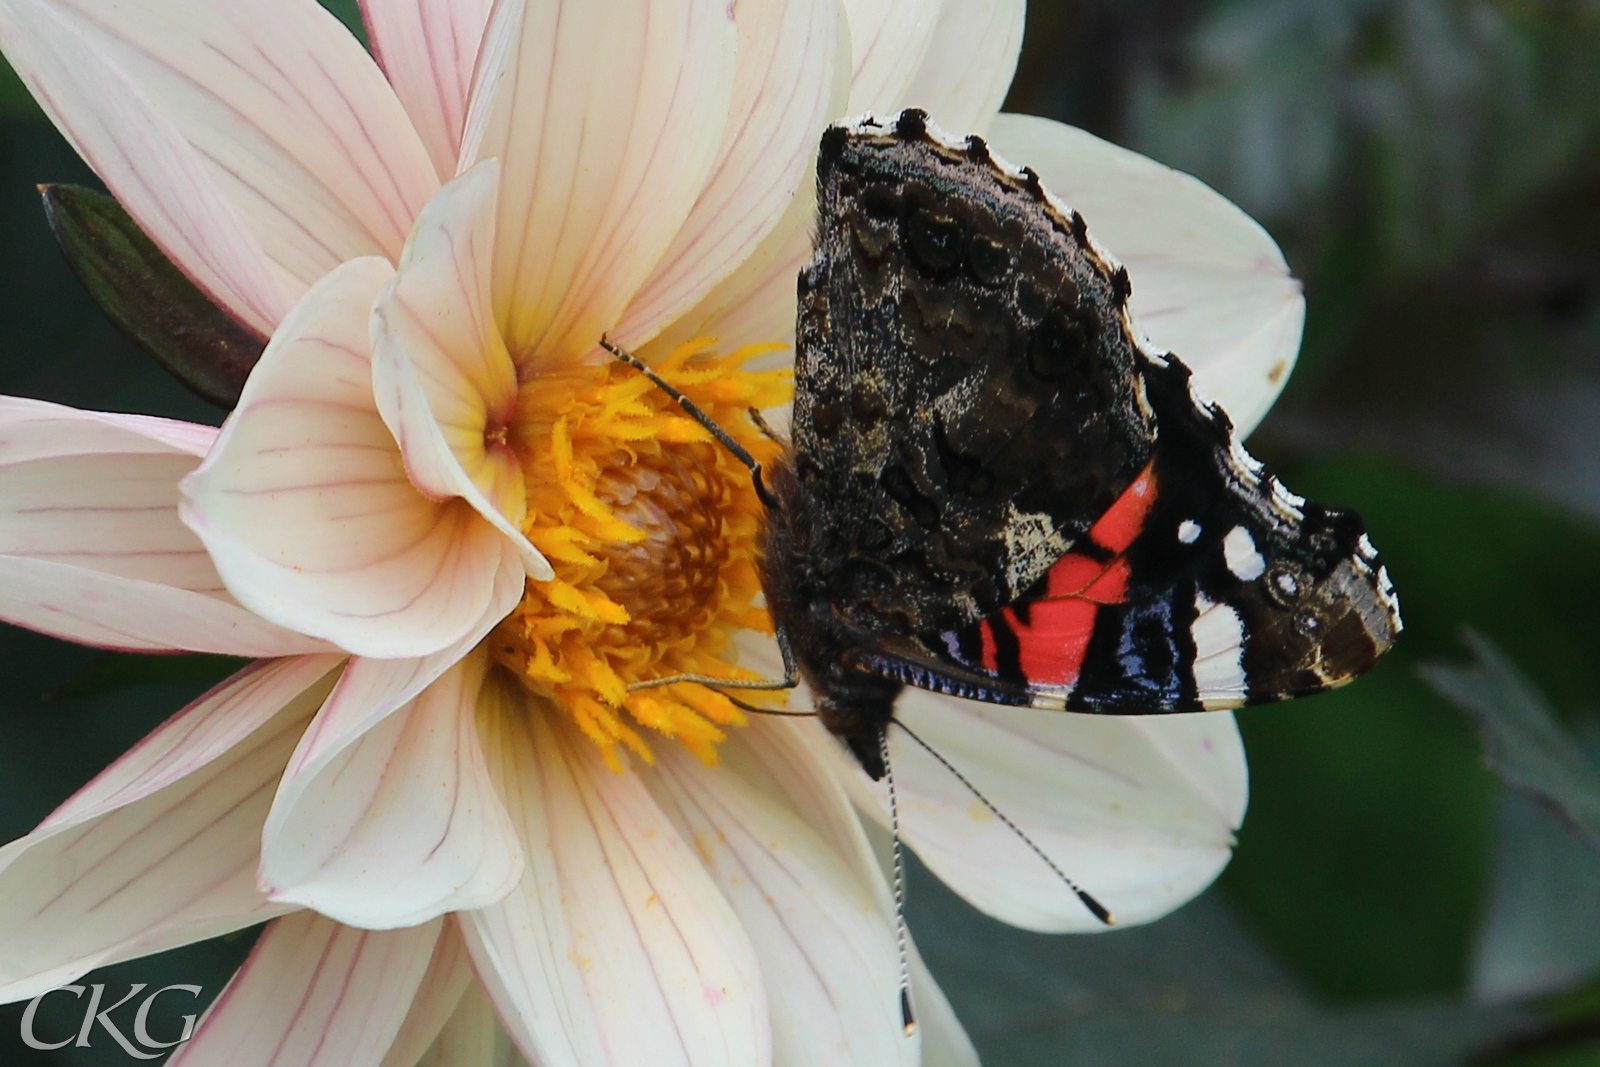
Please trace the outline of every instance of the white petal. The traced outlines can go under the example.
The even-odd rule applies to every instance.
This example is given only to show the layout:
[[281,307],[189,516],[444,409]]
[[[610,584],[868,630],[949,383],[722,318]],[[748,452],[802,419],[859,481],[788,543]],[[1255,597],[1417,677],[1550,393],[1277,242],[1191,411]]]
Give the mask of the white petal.
[[451,911],[484,907],[507,894],[522,875],[523,859],[518,838],[489,778],[475,725],[478,693],[487,663],[480,653],[458,663],[405,708],[387,718],[337,755],[312,784],[284,784],[296,792],[298,818],[279,819],[277,809],[265,835],[262,886],[276,902],[299,904],[351,925],[377,930],[412,925]]
[[835,0],[742,0],[733,7],[739,34],[738,61],[730,120],[715,166],[682,229],[613,332],[624,345],[636,346],[693,304],[749,257],[779,222],[797,193],[812,182],[811,163],[822,128],[841,110],[847,88],[849,58],[840,9]]
[[[896,715],[962,773],[1033,840],[1058,867],[1110,910],[1119,926],[1148,922],[1171,911],[1207,887],[1226,863],[1243,813],[1246,777],[1242,746],[1230,713],[1137,717],[1096,716],[991,706],[909,689],[897,703]],[[903,837],[937,875],[976,907],[1012,925],[1048,932],[1095,931],[1104,928],[1037,856],[944,768],[899,730],[890,730],[890,750],[901,802]],[[865,812],[887,823],[887,800],[882,783],[871,783],[839,745],[829,743],[818,750],[831,752],[847,785]]]
[[67,17],[59,6],[21,0],[8,0],[0,5],[0,46],[41,105],[141,226],[200,288],[258,334],[266,336],[289,308],[295,296],[292,281],[270,260],[260,234],[254,232],[240,206],[227,195],[219,176],[162,109],[79,20]]
[[309,911],[275,920],[259,938],[245,964],[212,1006],[196,1033],[168,1062],[177,1067],[378,1067],[389,1049],[428,967],[442,921],[402,930],[376,932],[348,928]]
[[[917,102],[906,98],[933,40],[941,9],[940,0],[844,0],[853,52],[854,72],[847,113],[854,114],[869,111],[888,113]],[[971,0],[946,0],[947,3],[965,3]]]
[[[432,1047],[448,1043],[461,1030],[484,1029],[493,1037],[494,1019],[492,1007],[474,978],[469,956],[455,919],[445,919],[430,962],[399,1032],[395,1037],[380,1067],[414,1067]],[[437,1067],[479,1067],[469,1055],[462,1055],[459,1060],[445,1059]],[[469,1016],[488,1025],[472,1028],[464,1022]]]
[[721,351],[730,351],[742,345],[777,343],[793,348],[795,331],[795,278],[812,254],[815,207],[814,192],[808,187],[802,189],[767,238],[733,272],[643,348],[649,358],[663,358],[676,345],[697,337],[716,337]]
[[733,905],[760,958],[763,981],[776,994],[770,1001],[774,1064],[799,1066],[812,1064],[917,1065],[919,1042],[904,1035],[900,1013],[898,956],[892,915],[882,911],[875,870],[864,880],[848,858],[811,829],[774,784],[760,755],[802,755],[781,733],[764,730],[761,739],[747,737],[756,727],[741,732],[722,746],[723,765],[709,769],[681,748],[670,747],[658,753],[658,772],[643,775]]
[[1128,268],[1134,288],[1130,305],[1135,323],[1158,349],[1173,351],[1195,371],[1195,389],[1227,410],[1242,437],[1255,427],[1285,384],[1298,351],[1304,316],[1303,295],[1272,238],[1242,211],[1196,179],[1076,129],[1039,117],[1004,114],[997,116],[987,135],[993,149],[1016,164],[1032,166],[1052,192],[1083,214],[1092,237]]
[[519,529],[526,509],[521,466],[507,437],[516,416],[517,376],[493,319],[490,285],[499,161],[485,160],[449,184],[430,203],[419,220],[393,281],[378,299],[372,314],[373,382],[378,407],[401,449],[411,481],[433,499],[463,498],[518,549],[531,575],[546,580],[554,576],[549,564]]
[[178,481],[194,467],[215,433],[214,429],[144,417],[83,412],[39,401],[0,397],[0,618],[70,640],[133,650],[188,650],[264,656],[309,652],[325,646],[313,639],[276,627],[239,606],[227,593],[202,543],[178,520]]
[[911,87],[905,93],[905,104],[927,110],[938,125],[958,135],[984,132],[1004,101],[1014,74],[1023,36],[1025,4],[1022,0],[948,0],[940,5],[938,21],[932,39]]
[[596,749],[567,724],[551,720],[563,712],[505,689],[500,708],[490,709],[481,725],[490,763],[522,835],[529,868],[520,887],[501,903],[463,916],[473,959],[506,1025],[527,1057],[544,1067],[621,1067],[644,1063],[672,1067],[764,1064],[771,1056],[763,986],[755,956],[733,910],[635,775],[606,769]]
[[318,284],[294,310],[270,343],[206,462],[183,483],[182,517],[205,543],[230,591],[244,604],[274,622],[327,640],[358,654],[385,657],[425,656],[457,641],[484,616],[508,552],[500,535],[463,502],[436,503],[421,495],[407,479],[398,447],[376,410],[370,386],[369,307],[392,273],[386,261],[370,258],[343,265]]
[[[100,47],[127,72],[205,161],[207,173],[239,210],[285,278],[294,281],[293,298],[340,262],[365,255],[397,256],[412,222],[438,184],[436,174],[421,140],[381,72],[345,27],[313,0],[148,0],[110,5],[99,0],[48,0],[48,6]],[[115,192],[121,171],[136,160],[100,170]],[[18,10],[43,11],[41,0],[8,0]],[[185,210],[182,200],[169,200],[177,213]]]
[[505,166],[496,233],[495,310],[517,361],[564,360],[591,353],[668,248],[705,184],[726,124],[735,71],[735,28],[728,0],[587,0],[550,3],[504,0],[493,13],[481,56],[462,152],[467,162],[497,156]]
[[493,0],[362,0],[362,12],[374,52],[428,150],[441,180],[448,180],[455,172],[476,58]]
[[0,849],[0,1000],[24,999],[100,966],[239,929],[291,909],[268,902],[255,886],[260,830],[279,773],[311,713],[333,682],[327,675],[336,657],[296,658],[246,670],[181,712],[63,805],[33,833]]

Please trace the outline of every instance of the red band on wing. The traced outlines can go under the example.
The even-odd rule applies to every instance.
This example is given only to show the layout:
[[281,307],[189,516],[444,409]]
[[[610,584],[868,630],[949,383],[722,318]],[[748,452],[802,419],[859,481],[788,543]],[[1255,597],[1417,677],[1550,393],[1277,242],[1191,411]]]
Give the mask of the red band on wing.
[[1125,551],[1137,537],[1155,500],[1157,490],[1152,461],[1089,530],[1089,536],[1092,541],[1111,552],[1120,553]]
[[1020,667],[1028,682],[1071,685],[1076,684],[1093,630],[1099,605],[1084,598],[1036,601],[1029,608],[1030,623],[1022,623],[1012,608],[1006,608],[1003,613],[1018,641]]
[[[1045,596],[1028,604],[1029,622],[1023,623],[1013,608],[1004,609],[1003,618],[1018,641],[1020,668],[1030,683],[1073,685],[1077,683],[1100,606],[1123,601],[1131,574],[1130,564],[1121,554],[1137,539],[1155,499],[1157,489],[1151,462],[1088,531],[1091,541],[1118,556],[1109,563],[1076,552],[1063,555],[1048,572]],[[985,666],[990,665],[994,654],[994,636],[987,620],[981,626]]]
[[982,664],[993,674],[999,674],[998,655],[998,647],[993,631],[993,623],[988,619],[983,619],[979,627],[981,642]]

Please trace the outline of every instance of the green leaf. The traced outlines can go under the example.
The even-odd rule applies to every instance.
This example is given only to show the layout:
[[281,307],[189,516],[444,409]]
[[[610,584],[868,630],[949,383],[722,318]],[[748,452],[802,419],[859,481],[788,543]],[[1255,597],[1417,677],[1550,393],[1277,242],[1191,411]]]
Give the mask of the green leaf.
[[1481,762],[1481,743],[1464,715],[1415,676],[1416,664],[1455,654],[1464,623],[1494,637],[1558,704],[1578,706],[1600,689],[1593,604],[1600,596],[1600,532],[1560,511],[1514,493],[1453,486],[1390,463],[1345,458],[1300,464],[1281,471],[1293,491],[1362,513],[1398,589],[1407,627],[1394,651],[1371,674],[1335,693],[1238,713],[1250,760],[1251,800],[1234,860],[1222,882],[1258,931],[1323,996],[1351,1001],[1460,993],[1470,975],[1474,943],[1488,897],[1498,784]]
[[59,184],[40,186],[49,222],[69,263],[110,319],[124,333],[196,394],[227,409],[232,407],[263,348],[263,341],[223,312],[168,259],[112,197],[85,187]]
[[1519,1006],[1497,1007],[1433,1000],[1349,1010],[1324,1007],[1269,953],[1218,892],[1211,892],[1156,923],[1092,936],[1051,936],[1014,929],[975,912],[913,861],[908,913],[920,949],[986,1063],[995,1067],[1052,1067],[1072,1063],[1097,1067],[1373,1067],[1456,1067],[1471,1052],[1535,1025],[1538,1017]]
[[1430,663],[1419,669],[1424,679],[1436,690],[1472,716],[1482,734],[1488,764],[1505,782],[1553,808],[1600,848],[1600,772],[1529,681],[1493,643],[1469,628],[1462,637],[1478,661],[1469,667]]

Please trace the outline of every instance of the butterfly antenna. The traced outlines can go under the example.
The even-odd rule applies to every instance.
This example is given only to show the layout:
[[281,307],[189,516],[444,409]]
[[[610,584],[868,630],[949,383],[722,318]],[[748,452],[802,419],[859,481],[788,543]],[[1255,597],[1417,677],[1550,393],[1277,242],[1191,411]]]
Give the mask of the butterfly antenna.
[[749,469],[757,496],[768,509],[778,507],[778,502],[765,483],[761,464],[714,420],[681,392],[635,356],[616,345],[603,335],[599,344],[617,359],[639,371],[675,401],[692,418],[704,428],[737,459]]
[[[984,795],[974,784],[943,756],[899,719],[893,719],[894,723],[936,760],[1013,833],[1072,891],[1097,920],[1108,927],[1116,924],[1108,909],[1074,881],[1014,822]],[[887,767],[887,732],[885,731],[884,752]],[[891,783],[890,791],[892,799],[893,788]],[[891,816],[893,821],[892,803],[891,799]]]
[[910,1037],[915,1031],[917,1026],[911,1005],[908,938],[905,910],[906,884],[897,795],[888,746],[887,727],[880,731],[880,749],[888,795],[892,842],[892,886],[895,916],[899,974],[899,998],[904,1033]]

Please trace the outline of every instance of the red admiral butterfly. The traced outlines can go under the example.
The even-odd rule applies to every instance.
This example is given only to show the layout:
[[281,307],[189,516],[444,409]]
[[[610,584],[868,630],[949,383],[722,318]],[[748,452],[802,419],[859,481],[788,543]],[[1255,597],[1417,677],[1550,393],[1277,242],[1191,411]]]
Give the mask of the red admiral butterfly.
[[1031,169],[1014,170],[993,157],[979,137],[949,142],[914,109],[888,121],[870,117],[826,131],[818,160],[819,215],[815,254],[800,276],[792,448],[772,473],[762,569],[771,614],[815,697],[817,713],[875,779],[885,775],[882,740],[905,684],[987,702],[1110,714],[1190,712],[1285,699],[1342,685],[1374,665],[1402,628],[1395,593],[1358,515],[1297,497],[1239,446],[1226,413],[1192,394],[1189,369],[1175,356],[1144,351],[1129,324],[1130,277],[1088,238],[1083,218],[1047,193]]

